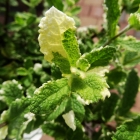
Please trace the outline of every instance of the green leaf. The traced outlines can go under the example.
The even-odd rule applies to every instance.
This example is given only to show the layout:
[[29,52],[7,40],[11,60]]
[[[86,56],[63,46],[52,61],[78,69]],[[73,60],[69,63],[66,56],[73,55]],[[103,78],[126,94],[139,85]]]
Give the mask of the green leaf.
[[132,51],[126,51],[125,54],[123,61],[123,65],[135,66],[136,64],[140,63],[140,54],[136,52]]
[[123,124],[118,127],[116,132],[112,138],[112,140],[139,140],[140,138],[140,124],[139,126],[140,122],[140,116],[139,116],[133,120],[127,122]]
[[92,109],[91,110],[89,106],[85,106],[85,115],[86,113],[84,120],[88,122],[90,121],[97,120],[97,116],[95,112],[93,114]]
[[80,7],[75,7],[70,11],[72,15],[76,15],[80,13],[81,9]]
[[4,110],[4,108],[5,110],[7,106],[5,102],[4,104],[4,102],[0,100],[0,112]]
[[109,91],[108,93],[107,87],[108,87],[105,80],[104,79],[104,78],[95,73],[91,73],[93,74],[89,74],[83,79],[79,78],[81,77],[75,76],[73,77],[72,82],[72,90],[77,93],[84,99],[86,104],[88,104],[92,102],[98,102],[99,100],[104,98],[104,96],[108,95]]
[[108,121],[114,114],[115,109],[117,105],[117,103],[119,99],[118,95],[116,94],[111,94],[111,95],[108,99],[107,97],[103,103],[102,110],[102,116],[105,121]]
[[132,13],[136,12],[139,7],[139,0],[131,0],[133,1],[128,0],[124,0],[122,1],[124,6],[125,6],[127,12]]
[[26,69],[22,67],[18,68],[16,71],[17,75],[21,76],[25,76],[29,74],[28,73],[27,69]]
[[115,36],[116,34],[116,29],[118,22],[118,21],[120,14],[120,9],[119,0],[105,0],[105,5],[106,5],[105,9],[107,13],[105,14],[107,14],[106,19],[107,17],[107,26],[108,36],[111,38]]
[[54,6],[61,11],[63,11],[63,7],[64,7],[63,1],[57,0],[55,0],[51,1],[53,0],[48,0],[47,2],[51,8],[51,6]]
[[54,58],[52,60],[60,69],[63,74],[69,74],[70,72],[70,65],[69,61],[60,54],[57,52],[53,52],[53,54]]
[[87,71],[89,69],[90,65],[87,59],[80,57],[80,58],[77,62],[77,67],[84,71]]
[[47,120],[54,120],[65,111],[68,100],[66,99],[64,100],[63,100],[57,108],[47,117]]
[[30,3],[32,7],[38,6],[39,4],[39,2],[40,4],[42,0],[30,0]]
[[133,13],[131,13],[129,18],[128,21],[130,25],[131,26],[137,30],[140,30],[140,7],[137,12]]
[[121,100],[120,107],[119,109],[120,115],[125,115],[130,109],[134,104],[135,102],[135,98],[138,92],[139,84],[139,79],[137,75],[137,72],[133,70],[129,73],[125,86],[125,90],[123,96],[123,98]]
[[22,0],[22,2],[28,6],[33,8],[39,4],[42,0],[30,0],[29,2],[26,0]]
[[80,50],[79,49],[77,40],[75,36],[75,31],[74,31],[70,29],[66,30],[68,31],[65,31],[63,36],[64,38],[62,41],[64,48],[68,56],[69,61],[71,65],[72,66],[76,66],[76,61],[79,59],[80,55]]
[[[26,117],[25,113],[26,115],[29,111],[29,108],[28,108],[30,104],[30,100],[29,100],[25,98],[21,98],[23,99],[19,99],[13,102],[8,110],[8,135],[10,139],[12,139],[21,140],[22,138],[23,131],[25,130],[28,123],[29,123],[31,117],[29,115],[29,119],[27,115],[27,119]],[[27,120],[28,118],[29,120]]]
[[26,0],[21,0],[24,4],[30,7],[31,6],[29,2]]
[[51,76],[54,80],[62,78],[62,74],[59,68],[60,67],[58,67],[53,63],[51,66]]
[[7,126],[3,126],[0,130],[0,140],[4,140],[5,139],[7,135],[7,131],[8,127]]
[[66,110],[70,110],[68,111],[73,110],[75,115],[75,116],[78,121],[82,122],[85,114],[85,110],[83,104],[82,106],[82,102],[81,104],[77,99],[77,95],[74,94],[76,93],[72,93],[71,98],[70,98],[68,103],[67,106]]
[[50,123],[43,124],[42,127],[43,132],[47,134],[48,135],[52,136],[53,137],[57,140],[60,140],[65,139],[65,134],[66,136],[65,132],[65,128],[59,123],[50,122]]
[[18,25],[20,25],[19,29],[20,28],[24,27],[28,25],[29,26],[33,24],[36,20],[36,16],[30,13],[23,12],[21,13],[17,13],[15,17],[15,23]]
[[3,83],[0,91],[2,93],[0,95],[2,100],[6,102],[7,105],[11,105],[11,103],[17,99],[19,99],[23,97],[23,93],[22,86],[15,80],[11,80],[13,81],[6,81]]
[[29,98],[33,96],[34,94],[35,89],[36,91],[36,87],[34,85],[30,85],[28,89],[27,87],[26,94],[28,98]]
[[120,68],[118,67],[114,69],[110,71],[108,71],[110,72],[106,74],[107,78],[107,81],[110,87],[110,88],[114,88],[114,86],[116,86],[125,79],[126,75],[126,73],[124,72],[125,71]]
[[127,37],[122,38],[118,40],[120,42],[118,42],[121,46],[123,49],[135,52],[140,52],[140,46],[139,48],[140,44],[140,41],[135,38],[131,36],[127,36]]
[[66,138],[69,140],[89,140],[89,139],[85,134],[82,127],[78,128],[74,131],[73,131],[70,129],[68,129]]
[[57,110],[55,115],[53,114],[52,115],[50,118],[54,118],[60,114],[64,109],[62,105],[66,104],[61,102],[65,102],[65,99],[67,99],[69,95],[70,90],[67,81],[68,83],[67,79],[64,78],[59,80],[53,81],[51,81],[42,85],[40,88],[35,91],[35,95],[34,96],[31,100],[31,104],[30,109],[33,113],[41,115],[44,114],[48,117],[48,115],[50,115],[52,113],[54,113],[54,110]]
[[25,59],[24,60],[24,68],[29,69],[29,68],[34,66],[34,64],[32,58],[28,57]]
[[[117,50],[113,47],[111,47],[107,46],[107,47],[96,49],[92,51],[89,53],[85,54],[82,56],[81,57],[77,63],[77,66],[83,70],[87,70],[89,66],[89,64],[91,65],[90,68],[92,68],[98,66],[103,66],[107,65],[112,58],[113,58],[114,54],[116,51]],[[86,59],[87,61],[87,62],[85,61]],[[84,59],[83,61],[81,60]]]

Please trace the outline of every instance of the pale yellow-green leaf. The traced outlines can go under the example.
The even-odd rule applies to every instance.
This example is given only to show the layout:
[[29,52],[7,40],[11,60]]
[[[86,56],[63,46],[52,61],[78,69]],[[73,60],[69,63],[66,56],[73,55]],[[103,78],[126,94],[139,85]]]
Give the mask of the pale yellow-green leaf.
[[67,113],[62,115],[62,116],[64,119],[67,125],[74,131],[75,131],[76,127],[74,120],[75,116],[73,110],[72,110]]
[[74,19],[68,16],[54,7],[52,7],[45,13],[45,17],[42,18],[39,25],[40,29],[39,30],[39,39],[38,37],[40,48],[41,46],[41,52],[45,55],[45,59],[50,62],[52,61],[53,57],[53,52],[57,52],[63,56],[65,58],[67,58],[67,55],[62,43],[63,37],[63,33],[69,29],[75,30],[75,24]]

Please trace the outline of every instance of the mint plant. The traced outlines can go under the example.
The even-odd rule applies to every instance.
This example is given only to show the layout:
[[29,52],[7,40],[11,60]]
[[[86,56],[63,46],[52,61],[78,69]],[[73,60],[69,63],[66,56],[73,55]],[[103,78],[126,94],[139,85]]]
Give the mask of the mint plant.
[[[37,49],[40,45],[40,50],[42,54],[35,48],[27,47],[25,52],[20,51],[18,47],[18,36],[22,34],[16,34],[11,43],[14,49],[9,53],[10,59],[15,60],[8,65],[6,59],[8,56],[8,40],[4,40],[6,47],[1,49],[2,58],[1,66],[0,103],[0,139],[9,140],[15,139],[22,140],[25,133],[29,133],[38,128],[42,129],[43,133],[47,134],[53,137],[57,140],[90,140],[94,139],[99,140],[125,140],[140,139],[139,128],[140,117],[138,113],[131,112],[131,109],[135,102],[135,99],[139,89],[139,78],[135,67],[140,61],[139,49],[140,41],[134,37],[125,35],[127,31],[132,29],[139,30],[140,26],[140,9],[135,10],[139,3],[136,1],[131,2],[132,8],[126,0],[122,1],[115,0],[113,1],[105,0],[104,5],[105,15],[105,20],[103,26],[103,30],[99,31],[93,27],[89,27],[77,30],[75,20],[69,16],[64,13],[68,5],[71,5],[78,1],[68,1],[65,3],[56,0],[55,3],[48,1],[48,5],[55,5],[45,12],[45,16],[40,19],[30,13],[18,13],[15,18],[15,22],[11,23],[6,29],[14,32],[18,30],[22,33],[32,34],[27,28],[27,23],[33,25],[39,22],[39,46],[29,37],[25,44],[31,43],[29,46],[36,44]],[[128,19],[128,25],[122,30],[119,29],[118,22],[122,9],[132,12]],[[31,11],[42,1],[33,2],[24,0],[23,3],[29,6]],[[98,38],[98,42],[92,42],[94,37]],[[30,55],[24,60],[27,51]],[[71,11],[80,11],[77,7]],[[17,61],[21,58],[22,65]],[[32,32],[37,33],[37,27]],[[4,73],[13,71],[7,75]],[[17,46],[13,45],[14,40]],[[6,38],[10,39],[10,35]],[[19,52],[23,53],[21,56]]]

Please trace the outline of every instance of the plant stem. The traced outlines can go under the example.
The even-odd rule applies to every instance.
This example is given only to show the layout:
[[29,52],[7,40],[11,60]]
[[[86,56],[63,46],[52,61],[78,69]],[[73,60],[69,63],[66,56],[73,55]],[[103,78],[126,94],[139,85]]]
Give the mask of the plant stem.
[[7,125],[7,123],[5,122],[0,124],[0,128],[1,128]]
[[104,44],[103,47],[104,47],[109,44],[118,37],[126,32],[132,28],[130,25],[127,25],[125,28],[120,31],[117,35],[113,37]]

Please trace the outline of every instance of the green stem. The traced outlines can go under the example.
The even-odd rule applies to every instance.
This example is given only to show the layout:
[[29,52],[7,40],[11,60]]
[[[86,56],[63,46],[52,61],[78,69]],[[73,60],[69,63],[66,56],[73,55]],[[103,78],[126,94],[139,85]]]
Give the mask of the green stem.
[[120,36],[132,28],[130,25],[127,25],[125,28],[120,31],[117,35],[113,37],[104,44],[103,47],[104,47],[109,44],[118,37]]

